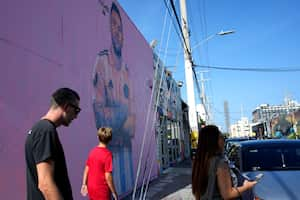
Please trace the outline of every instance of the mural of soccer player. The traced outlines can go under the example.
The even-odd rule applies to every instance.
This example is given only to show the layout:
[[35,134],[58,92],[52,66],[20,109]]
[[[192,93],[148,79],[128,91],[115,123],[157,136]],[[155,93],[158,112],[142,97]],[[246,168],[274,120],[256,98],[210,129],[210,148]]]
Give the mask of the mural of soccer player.
[[116,4],[112,3],[109,17],[110,23],[111,39],[112,43],[110,48],[100,51],[97,56],[96,63],[94,67],[93,78],[94,95],[93,100],[93,106],[96,124],[97,129],[103,126],[112,127],[114,134],[113,138],[108,148],[113,152],[113,166],[115,166],[113,178],[118,192],[120,194],[127,192],[133,188],[134,181],[132,157],[132,147],[131,140],[134,136],[135,128],[135,115],[132,110],[132,102],[133,96],[130,85],[129,74],[130,70],[124,62],[122,57],[123,39],[123,28],[121,16],[118,8]]

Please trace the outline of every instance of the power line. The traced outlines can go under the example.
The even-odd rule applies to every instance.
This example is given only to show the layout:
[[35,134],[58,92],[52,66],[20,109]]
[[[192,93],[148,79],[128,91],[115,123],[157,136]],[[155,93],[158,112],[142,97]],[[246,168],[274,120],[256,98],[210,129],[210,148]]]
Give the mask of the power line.
[[180,23],[178,15],[176,11],[174,1],[172,0],[170,0],[172,8],[173,11],[176,18],[177,24],[178,26],[182,37],[185,45],[185,49],[189,55],[191,59],[191,53],[189,47],[188,48],[187,43],[183,33],[182,27]]
[[[172,19],[172,17],[173,17],[169,7],[166,1],[167,0],[164,0],[165,5],[169,14],[175,30],[177,34],[179,39],[180,39],[181,42],[183,39],[177,29],[177,27],[175,23]],[[182,42],[179,43],[183,46],[184,50],[185,48],[184,44],[182,44]]]
[[[193,28],[195,27],[193,22],[195,21],[192,19],[198,19],[197,22],[200,26],[200,31],[198,31],[198,33],[200,32],[203,36],[204,34],[204,38],[209,38],[207,35],[206,11],[205,0],[200,0],[202,1],[197,1],[198,4],[196,9],[196,13],[192,12],[190,13],[192,14],[190,20]],[[212,112],[209,111],[210,104],[213,104],[213,98],[206,102],[209,107],[208,106],[208,111],[210,116],[210,120],[213,121]],[[206,45],[205,51],[203,55],[203,57],[205,57],[207,61],[207,64],[210,65],[209,63],[208,52],[208,45]],[[206,90],[206,94],[209,89],[209,93],[213,95],[213,94],[211,83],[211,82],[207,84],[206,83],[206,88],[208,88],[208,90]],[[201,54],[200,47],[197,52],[197,56],[201,58],[202,57]],[[196,41],[198,41],[197,36],[200,34],[193,34],[193,35],[196,39]],[[190,10],[193,11],[192,7],[189,3],[188,5],[190,5]],[[195,54],[195,51],[192,53]],[[199,14],[199,18],[198,15],[195,14]],[[193,32],[192,29],[191,32]],[[196,43],[199,44],[199,42]],[[200,20],[199,19],[200,16]]]
[[[171,6],[172,6],[172,10],[176,19],[176,20],[180,34],[176,28],[176,25],[174,21],[172,20],[173,24],[175,28],[176,32],[178,36],[183,42],[185,44],[182,44],[183,47],[186,52],[188,53],[189,57],[191,60],[192,62],[191,53],[188,47],[183,33],[182,28],[180,24],[179,18],[177,13],[175,7],[173,0],[170,0]],[[165,5],[167,8],[169,14],[171,18],[172,19],[172,15],[169,7],[167,4],[166,0],[164,0]]]
[[223,70],[232,71],[244,71],[261,72],[293,72],[300,71],[300,67],[298,68],[283,67],[273,68],[268,68],[262,67],[264,68],[252,67],[240,67],[222,66],[215,66],[199,65],[195,64],[192,66],[197,67],[199,67],[209,69]]

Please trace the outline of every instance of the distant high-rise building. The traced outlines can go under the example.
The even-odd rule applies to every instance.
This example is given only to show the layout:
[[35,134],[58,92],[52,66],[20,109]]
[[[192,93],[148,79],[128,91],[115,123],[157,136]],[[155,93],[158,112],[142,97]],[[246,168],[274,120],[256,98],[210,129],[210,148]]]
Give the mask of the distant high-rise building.
[[229,133],[230,129],[230,118],[229,114],[228,101],[224,101],[224,108],[225,120],[226,132]]

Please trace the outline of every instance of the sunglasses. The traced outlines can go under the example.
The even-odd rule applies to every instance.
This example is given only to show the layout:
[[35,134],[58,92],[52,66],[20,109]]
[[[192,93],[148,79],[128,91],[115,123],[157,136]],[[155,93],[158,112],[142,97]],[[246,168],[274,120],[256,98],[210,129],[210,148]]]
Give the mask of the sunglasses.
[[70,103],[69,105],[74,108],[75,113],[76,115],[80,113],[81,109],[80,107],[79,109],[79,107],[75,105]]

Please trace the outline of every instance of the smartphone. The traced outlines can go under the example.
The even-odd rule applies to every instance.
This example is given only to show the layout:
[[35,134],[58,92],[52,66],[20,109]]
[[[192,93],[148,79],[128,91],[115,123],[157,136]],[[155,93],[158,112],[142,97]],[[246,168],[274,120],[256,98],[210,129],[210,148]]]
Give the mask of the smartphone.
[[260,181],[260,179],[265,175],[261,173],[257,175],[256,175],[254,179],[254,181],[258,181],[256,182]]

